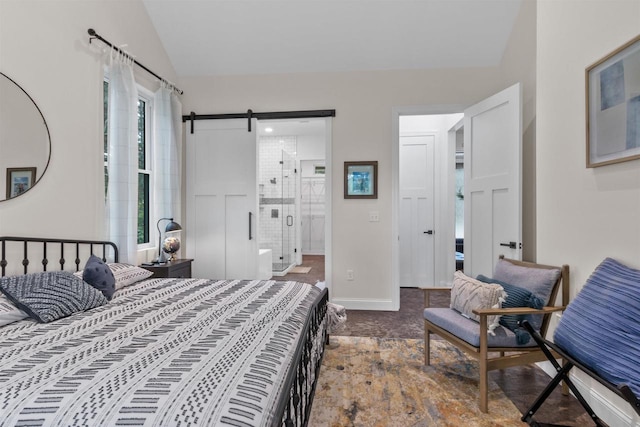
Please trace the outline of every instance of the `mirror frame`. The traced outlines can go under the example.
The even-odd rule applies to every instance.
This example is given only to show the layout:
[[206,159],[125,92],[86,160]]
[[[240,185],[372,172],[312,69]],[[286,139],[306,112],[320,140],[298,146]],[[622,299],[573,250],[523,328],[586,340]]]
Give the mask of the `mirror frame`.
[[27,97],[31,102],[35,108],[42,119],[45,128],[48,141],[48,155],[46,163],[42,172],[39,176],[36,176],[31,187],[22,193],[11,198],[0,198],[0,202],[3,202],[15,199],[19,197],[28,192],[38,184],[46,172],[51,160],[52,144],[51,140],[51,136],[47,122],[42,112],[32,97],[27,93],[23,87],[14,80],[1,71],[0,76],[2,76],[19,88]]

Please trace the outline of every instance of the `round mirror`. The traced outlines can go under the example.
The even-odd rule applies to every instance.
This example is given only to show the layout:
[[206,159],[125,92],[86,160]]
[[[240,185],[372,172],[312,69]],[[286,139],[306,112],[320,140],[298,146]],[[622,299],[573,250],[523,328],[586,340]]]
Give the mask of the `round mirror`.
[[33,100],[18,84],[4,74],[0,72],[0,202],[20,196],[36,185],[46,170],[49,163],[51,149],[50,134],[42,113]]

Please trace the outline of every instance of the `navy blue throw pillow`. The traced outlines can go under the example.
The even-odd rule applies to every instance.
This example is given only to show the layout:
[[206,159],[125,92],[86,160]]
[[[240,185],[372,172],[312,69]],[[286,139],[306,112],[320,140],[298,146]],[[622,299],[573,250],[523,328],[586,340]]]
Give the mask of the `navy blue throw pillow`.
[[[498,280],[479,275],[476,279],[486,283],[495,283],[501,285],[507,294],[507,297],[501,308],[524,307],[539,309],[544,308],[544,301],[533,294],[529,290]],[[516,336],[516,342],[521,345],[526,344],[530,341],[530,334],[518,323],[526,319],[529,320],[527,315],[503,315],[500,319],[499,323],[514,332]]]
[[92,254],[87,262],[83,271],[83,280],[102,292],[105,297],[109,300],[111,300],[115,291],[115,279],[113,274],[109,267],[99,258]]

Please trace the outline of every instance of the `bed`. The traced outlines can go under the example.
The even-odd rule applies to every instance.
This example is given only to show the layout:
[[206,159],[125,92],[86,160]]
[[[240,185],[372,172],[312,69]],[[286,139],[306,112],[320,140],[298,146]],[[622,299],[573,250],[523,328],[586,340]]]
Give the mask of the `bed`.
[[[119,262],[117,247],[110,242],[79,240],[0,237],[0,291],[5,295],[4,306],[11,305],[30,317],[0,325],[0,426],[29,425],[47,426],[96,425],[174,426],[219,425],[244,426],[290,426],[307,424],[327,336],[326,318],[327,290],[299,282],[195,279],[160,279],[149,277],[147,270]],[[116,290],[105,304],[107,293],[83,281],[95,265],[107,268],[113,274]],[[67,295],[59,298],[60,289],[69,290]]]

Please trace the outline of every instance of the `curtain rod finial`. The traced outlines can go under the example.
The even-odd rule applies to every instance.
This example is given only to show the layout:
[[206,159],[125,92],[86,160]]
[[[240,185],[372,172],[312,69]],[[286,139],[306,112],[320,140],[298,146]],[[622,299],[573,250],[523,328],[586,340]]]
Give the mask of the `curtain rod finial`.
[[96,34],[95,30],[91,28],[88,29],[88,34],[92,36],[95,36]]

